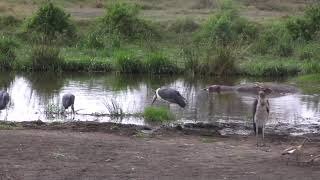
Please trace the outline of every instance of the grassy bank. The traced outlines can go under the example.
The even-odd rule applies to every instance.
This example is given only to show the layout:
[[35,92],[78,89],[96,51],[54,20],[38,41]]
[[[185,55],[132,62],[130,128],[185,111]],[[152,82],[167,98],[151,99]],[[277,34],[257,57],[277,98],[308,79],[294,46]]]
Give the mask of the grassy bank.
[[[291,16],[271,21],[258,22],[252,21],[241,15],[240,10],[245,5],[228,0],[216,1],[214,9],[207,18],[200,22],[189,17],[185,18],[178,18],[170,23],[147,20],[141,16],[141,10],[145,10],[141,4],[113,3],[108,4],[104,13],[99,18],[87,20],[76,20],[62,9],[60,0],[57,4],[48,4],[38,5],[32,16],[22,20],[14,16],[0,15],[0,27],[0,69],[4,70],[29,71],[115,71],[122,73],[179,74],[183,73],[188,74],[215,75],[219,76],[234,75],[263,76],[281,76],[316,73],[320,72],[319,54],[320,50],[318,35],[320,28],[319,23],[320,5],[314,5],[306,8],[305,12],[300,16]],[[84,1],[83,4],[90,3],[90,1]]]

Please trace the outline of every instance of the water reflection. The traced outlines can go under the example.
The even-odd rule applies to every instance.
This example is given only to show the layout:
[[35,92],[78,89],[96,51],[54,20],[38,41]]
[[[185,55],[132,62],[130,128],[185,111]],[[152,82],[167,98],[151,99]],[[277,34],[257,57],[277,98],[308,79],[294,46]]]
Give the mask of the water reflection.
[[[42,120],[46,120],[42,113],[44,108],[49,104],[60,104],[60,99],[64,93],[71,92],[76,95],[75,105],[75,109],[79,111],[80,115],[76,115],[76,120],[107,121],[112,121],[126,123],[144,124],[143,119],[135,117],[127,117],[123,119],[111,119],[108,117],[99,117],[88,115],[92,113],[107,113],[107,109],[103,104],[113,99],[119,103],[125,113],[133,113],[142,112],[146,106],[150,105],[155,89],[162,86],[166,86],[174,88],[180,91],[183,96],[187,99],[187,107],[184,109],[171,104],[170,108],[175,114],[179,122],[226,122],[251,123],[252,114],[252,104],[254,99],[254,95],[230,93],[222,94],[208,93],[200,89],[212,84],[225,84],[232,85],[244,82],[253,82],[258,80],[241,78],[223,79],[175,76],[122,75],[116,74],[94,73],[95,74],[79,73],[56,74],[48,73],[34,73],[32,74],[1,74],[0,78],[1,88],[8,88],[15,106],[10,107],[8,119],[13,121]],[[301,124],[320,124],[320,120],[319,106],[320,96],[313,96],[297,94],[277,97],[270,97],[271,113],[269,124],[289,123],[294,125]],[[59,119],[63,121],[70,119]],[[157,102],[156,105],[162,104]]]

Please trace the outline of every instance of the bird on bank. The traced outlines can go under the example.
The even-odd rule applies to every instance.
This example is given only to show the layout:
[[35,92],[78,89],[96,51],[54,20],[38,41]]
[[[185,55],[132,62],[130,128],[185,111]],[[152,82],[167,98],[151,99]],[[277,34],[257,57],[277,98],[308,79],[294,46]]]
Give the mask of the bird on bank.
[[[306,141],[310,141],[310,139],[309,138],[305,138],[302,143],[296,146],[293,146],[286,149],[280,154],[283,155],[295,156],[296,161],[299,162],[300,162],[301,157],[303,153],[303,148],[306,142]],[[288,164],[288,161],[287,162]]]
[[9,94],[5,91],[0,91],[0,111],[6,109],[5,121],[7,118],[8,113],[7,110],[7,106],[10,100],[10,98]]
[[62,113],[63,115],[65,111],[70,107],[71,107],[71,109],[73,116],[73,120],[75,117],[74,118],[75,114],[74,106],[75,96],[73,94],[69,93],[65,94],[64,94],[62,98],[62,104],[64,109],[63,109]]
[[181,108],[185,108],[186,104],[186,100],[177,90],[170,88],[158,88],[155,92],[155,94],[153,98],[152,103],[153,104],[156,100],[157,99],[163,100],[169,103],[169,104],[171,103],[179,105]]
[[253,127],[256,137],[256,142],[258,147],[259,145],[259,132],[261,132],[262,136],[262,145],[266,145],[264,143],[264,134],[266,121],[268,120],[269,114],[269,102],[264,91],[260,90],[262,91],[259,91],[259,94],[257,99],[255,99],[253,107]]

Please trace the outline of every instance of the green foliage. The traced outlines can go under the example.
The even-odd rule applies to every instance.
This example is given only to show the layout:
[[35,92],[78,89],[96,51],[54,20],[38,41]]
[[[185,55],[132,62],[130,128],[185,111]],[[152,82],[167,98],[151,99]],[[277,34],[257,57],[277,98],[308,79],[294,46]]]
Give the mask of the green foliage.
[[196,47],[192,46],[189,46],[185,45],[181,50],[181,55],[184,61],[184,69],[188,71],[190,71],[194,73],[198,73],[200,61],[199,63],[199,51]]
[[106,14],[102,18],[99,25],[99,29],[100,33],[105,34],[120,34],[123,38],[128,39],[146,38],[148,37],[157,35],[156,31],[152,27],[147,21],[143,20],[138,17],[139,10],[138,6],[132,5],[125,3],[115,3],[107,7]]
[[287,60],[283,60],[277,59],[279,60],[267,59],[260,59],[256,56],[255,60],[249,61],[245,63],[244,63],[240,66],[240,70],[241,74],[252,76],[264,76],[262,77],[271,76],[275,76],[273,77],[279,76],[283,76],[294,75],[298,74],[301,70],[300,64],[295,61]]
[[86,38],[86,41],[84,42],[86,47],[93,48],[100,48],[98,49],[105,48],[109,48],[111,49],[120,47],[121,41],[119,34],[114,34],[117,32],[109,33],[105,34],[100,32],[98,29],[97,31],[89,32]]
[[135,55],[128,51],[117,51],[115,54],[115,60],[116,66],[118,71],[125,73],[138,73],[143,72],[143,64],[141,60],[134,56]]
[[320,29],[320,4],[313,4],[307,8],[303,17],[298,17],[290,18],[287,23],[286,25],[291,34],[294,39],[296,39],[300,38],[308,41],[314,39],[317,33]]
[[63,62],[61,58],[59,57],[60,49],[52,46],[42,45],[38,46],[35,46],[32,50],[30,59],[32,63],[32,67],[31,69],[35,71],[46,71],[50,70],[51,71],[55,71],[60,70],[62,62]]
[[296,77],[291,80],[292,82],[297,84],[303,91],[304,93],[311,94],[320,94],[320,74],[310,74],[308,75],[304,75]]
[[320,65],[319,61],[313,60],[303,63],[302,68],[302,73],[305,74],[320,73]]
[[17,43],[12,39],[4,36],[1,36],[0,39],[0,69],[4,70],[8,70],[13,68],[13,64],[16,58],[15,49],[17,47]]
[[174,115],[169,111],[169,109],[162,107],[146,107],[143,113],[143,115],[146,121],[155,122],[161,122],[161,123],[170,121],[175,119]]
[[0,29],[2,29],[2,27],[9,26],[15,26],[20,23],[20,20],[19,20],[13,16],[9,15],[10,16],[0,16]]
[[258,38],[258,39],[254,44],[254,50],[256,53],[263,54],[271,54],[284,57],[287,57],[293,54],[293,40],[290,35],[284,24],[280,23],[272,23],[274,24],[268,25],[263,29],[265,29]]
[[178,73],[179,71],[179,69],[177,65],[172,62],[169,58],[162,53],[158,52],[154,52],[149,54],[145,62],[147,71],[150,73],[155,74],[167,74]]
[[216,75],[219,76],[232,74],[236,74],[237,72],[236,62],[237,54],[237,50],[232,46],[228,46],[224,47],[217,47],[208,49],[205,55],[203,62],[200,64],[199,68],[199,72],[202,74]]
[[222,45],[224,46],[232,43],[244,41],[249,41],[255,38],[257,35],[258,30],[255,24],[246,20],[246,19],[240,17],[237,9],[232,3],[232,1],[223,1],[229,3],[223,3],[218,11],[210,17],[205,23],[200,30],[196,35],[196,41],[202,43],[209,43],[215,45]]
[[28,20],[26,24],[26,28],[27,32],[31,32],[34,31],[45,35],[45,37],[50,39],[54,39],[60,36],[62,36],[66,38],[71,38],[75,36],[75,26],[71,23],[70,18],[69,20],[70,15],[65,13],[63,9],[60,8],[53,5],[53,3],[49,2],[40,7],[36,13]]

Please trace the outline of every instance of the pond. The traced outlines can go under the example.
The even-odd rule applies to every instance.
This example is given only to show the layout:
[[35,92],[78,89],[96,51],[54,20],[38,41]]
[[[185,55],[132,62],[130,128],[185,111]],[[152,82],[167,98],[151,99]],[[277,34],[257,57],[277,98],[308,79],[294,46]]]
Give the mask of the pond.
[[[109,121],[130,124],[142,125],[147,124],[144,119],[138,116],[127,116],[123,118],[112,118],[108,116],[97,116],[100,114],[106,114],[108,111],[105,105],[113,101],[117,102],[123,111],[127,114],[133,114],[142,112],[146,106],[150,106],[155,89],[166,86],[177,89],[187,100],[188,106],[184,109],[174,105],[170,105],[170,110],[175,114],[177,123],[195,123],[200,122],[209,123],[214,122],[248,124],[252,123],[252,104],[256,95],[233,93],[220,94],[204,92],[202,89],[209,85],[216,84],[222,84],[231,85],[249,82],[276,82],[287,83],[287,79],[253,79],[242,77],[221,79],[212,77],[208,78],[163,75],[159,76],[137,75],[123,75],[112,73],[69,73],[65,74],[45,73],[34,73],[30,74],[12,73],[0,73],[0,89],[7,89],[11,97],[12,102],[8,111],[8,115],[7,119],[10,121],[28,121],[39,120],[50,122],[55,121],[95,121],[104,122]],[[271,106],[270,118],[268,124],[269,126],[281,124],[299,128],[310,125],[320,126],[319,99],[320,101],[320,95],[308,95],[300,93],[270,97],[269,98]],[[63,93],[71,92],[76,96],[75,103],[75,109],[77,113],[74,120],[69,116],[65,118],[56,115],[51,117],[46,116],[44,112],[47,110],[49,105],[61,106],[61,100]],[[4,120],[5,110],[0,113],[0,120]],[[161,102],[155,102],[156,106],[162,105],[169,106]],[[302,128],[305,131],[311,131],[310,129]]]

